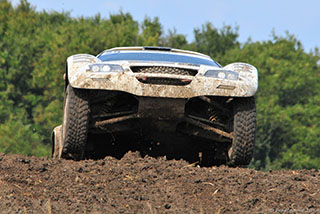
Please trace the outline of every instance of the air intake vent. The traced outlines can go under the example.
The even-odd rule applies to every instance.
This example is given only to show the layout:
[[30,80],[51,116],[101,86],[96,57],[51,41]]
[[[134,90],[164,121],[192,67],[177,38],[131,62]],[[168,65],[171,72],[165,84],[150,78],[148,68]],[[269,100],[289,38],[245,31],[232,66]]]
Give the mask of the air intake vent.
[[158,66],[134,66],[136,67],[131,67],[131,70],[135,73],[149,73],[164,74],[183,75],[190,76],[194,76],[197,74],[197,70],[189,69],[178,68],[174,67]]
[[191,80],[185,79],[170,78],[154,77],[137,77],[138,81],[139,81],[146,84],[166,85],[170,85],[183,86],[187,85],[191,83]]

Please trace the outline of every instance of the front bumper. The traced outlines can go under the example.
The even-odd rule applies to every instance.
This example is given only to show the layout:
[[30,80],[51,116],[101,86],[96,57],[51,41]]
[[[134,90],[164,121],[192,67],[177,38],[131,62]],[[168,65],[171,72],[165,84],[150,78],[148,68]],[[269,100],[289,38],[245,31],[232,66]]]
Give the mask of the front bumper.
[[[77,88],[91,89],[112,90],[121,91],[140,96],[176,98],[189,98],[199,96],[221,96],[244,97],[253,96],[257,89],[255,85],[247,81],[241,80],[234,81],[230,80],[223,80],[205,77],[200,75],[194,76],[186,76],[167,74],[149,74],[133,73],[129,71],[123,72],[111,72],[107,73],[89,72],[78,72],[69,79],[70,86]],[[181,82],[188,82],[188,84],[178,85],[152,84],[146,83],[138,80],[145,79],[145,78],[164,79],[162,78],[169,79],[181,80]]]

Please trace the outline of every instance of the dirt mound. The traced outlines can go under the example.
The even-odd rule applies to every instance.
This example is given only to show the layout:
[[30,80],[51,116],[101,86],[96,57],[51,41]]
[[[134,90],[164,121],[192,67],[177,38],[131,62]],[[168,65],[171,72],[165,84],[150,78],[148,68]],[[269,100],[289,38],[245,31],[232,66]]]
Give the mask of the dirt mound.
[[136,152],[129,152],[119,160],[112,157],[107,157],[101,160],[87,160],[78,162],[66,160],[53,160],[46,158],[29,157],[20,155],[8,155],[0,154],[0,213],[149,213],[153,214],[160,213],[269,213],[274,212],[283,213],[320,212],[320,172],[316,170],[307,170],[293,171],[287,170],[263,172],[250,169],[230,168],[224,166],[216,167],[197,167],[183,160],[167,160],[163,157],[155,158],[147,156],[143,158]]

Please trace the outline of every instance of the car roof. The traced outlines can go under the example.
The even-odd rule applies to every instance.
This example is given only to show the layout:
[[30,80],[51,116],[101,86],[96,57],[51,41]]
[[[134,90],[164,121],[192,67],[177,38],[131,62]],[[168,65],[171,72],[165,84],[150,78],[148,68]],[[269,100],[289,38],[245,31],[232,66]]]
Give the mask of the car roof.
[[207,55],[192,51],[177,49],[172,48],[168,47],[149,46],[133,46],[131,47],[118,47],[110,49],[108,49],[99,54],[100,55],[106,52],[113,51],[161,51],[165,52],[178,53],[194,55],[206,58],[211,59],[211,57]]

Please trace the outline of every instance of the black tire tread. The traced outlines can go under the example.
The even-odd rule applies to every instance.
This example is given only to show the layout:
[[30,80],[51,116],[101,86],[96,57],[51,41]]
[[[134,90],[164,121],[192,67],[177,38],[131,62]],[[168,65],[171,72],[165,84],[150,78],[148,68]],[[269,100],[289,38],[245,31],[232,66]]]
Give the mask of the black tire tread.
[[256,121],[256,102],[254,97],[249,97],[247,98],[239,98],[234,101],[234,137],[232,145],[232,151],[228,165],[232,167],[241,166],[248,166],[253,156],[255,145]]
[[70,100],[69,105],[69,109],[66,110],[69,115],[69,119],[67,123],[66,127],[64,127],[64,131],[66,132],[65,136],[63,149],[62,154],[62,158],[77,160],[81,160],[83,157],[86,143],[89,124],[89,117],[90,111],[87,93],[87,91],[80,89],[72,88],[69,84],[67,87],[67,92]]

